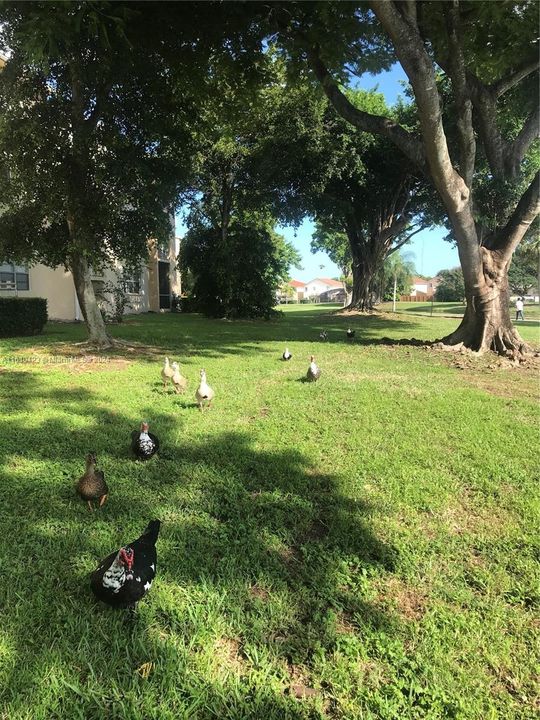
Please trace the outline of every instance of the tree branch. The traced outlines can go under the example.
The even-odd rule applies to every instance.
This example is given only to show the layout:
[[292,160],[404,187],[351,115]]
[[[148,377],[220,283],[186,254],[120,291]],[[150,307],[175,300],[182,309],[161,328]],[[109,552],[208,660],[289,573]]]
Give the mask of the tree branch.
[[478,127],[490,169],[494,176],[500,178],[504,178],[504,141],[497,123],[497,115],[496,100],[489,89],[471,72],[467,71],[466,76],[471,98],[476,112]]
[[491,250],[500,251],[509,258],[521,240],[533,221],[540,213],[540,171],[537,172],[528,188],[521,198],[518,204],[503,230],[486,247]]
[[320,58],[316,47],[305,48],[309,63],[329,100],[341,117],[360,129],[371,133],[385,136],[393,142],[411,161],[417,165],[424,174],[429,175],[425,156],[421,141],[403,128],[399,124],[387,117],[374,115],[360,110],[354,106],[340,89]]
[[537,105],[525,122],[520,132],[513,142],[506,148],[505,157],[505,164],[507,172],[512,178],[518,175],[521,162],[533,141],[540,136],[540,106]]
[[401,241],[388,251],[387,256],[395,252],[405,245],[413,236],[425,229],[429,225],[425,224],[421,224],[417,229],[408,235]]
[[466,79],[466,70],[461,41],[461,27],[459,13],[459,0],[453,0],[451,7],[445,6],[444,11],[448,31],[449,47],[449,63],[450,75],[454,91],[457,114],[457,125],[459,137],[460,153],[460,170],[467,186],[471,189],[475,164],[476,146],[472,121],[472,104],[468,91]]
[[526,62],[515,71],[502,78],[490,85],[489,89],[497,99],[499,97],[519,83],[519,82],[540,67],[540,63],[537,57],[532,61]]
[[[370,4],[375,14],[392,41],[398,57],[412,85],[417,103],[425,149],[432,179],[450,214],[470,215],[470,208],[466,209],[469,203],[469,190],[460,174],[453,167],[444,130],[439,96],[436,82],[434,65],[424,46],[417,24],[412,25],[410,19],[406,22],[398,11],[394,0],[371,0]],[[469,216],[464,220],[470,228]]]

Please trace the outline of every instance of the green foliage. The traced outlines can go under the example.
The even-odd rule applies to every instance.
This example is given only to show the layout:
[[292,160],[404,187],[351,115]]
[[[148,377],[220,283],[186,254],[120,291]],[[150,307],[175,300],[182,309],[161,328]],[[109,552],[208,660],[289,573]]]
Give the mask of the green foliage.
[[465,288],[464,284],[463,273],[460,266],[452,269],[439,271],[437,274],[441,280],[435,292],[435,299],[440,302],[462,302],[465,297]]
[[512,292],[521,295],[525,295],[531,287],[536,288],[536,292],[540,292],[540,288],[538,288],[540,259],[540,248],[537,243],[526,243],[520,245],[515,251],[508,275],[509,285]]
[[288,275],[290,264],[298,264],[300,257],[293,247],[273,231],[278,218],[283,216],[281,204],[286,181],[281,170],[275,146],[267,139],[268,117],[272,116],[277,66],[272,56],[261,59],[257,82],[252,82],[252,77],[220,63],[213,65],[206,81],[207,99],[201,111],[197,150],[190,177],[190,188],[184,197],[187,209],[186,223],[189,229],[182,250],[181,265],[193,275],[192,297],[196,307],[206,314],[221,317],[269,317],[273,310],[279,288]]
[[341,231],[332,229],[319,218],[315,224],[315,231],[312,236],[311,249],[313,253],[320,251],[325,252],[333,263],[335,263],[342,271],[345,276],[349,277],[352,272],[352,260],[349,242],[347,235]]
[[121,280],[115,283],[104,283],[100,300],[101,310],[106,322],[112,322],[119,323],[123,322],[125,310],[132,306],[124,283]]
[[284,238],[273,231],[271,220],[256,214],[245,214],[239,219],[233,218],[224,239],[219,227],[211,227],[201,223],[191,227],[183,242],[182,251],[183,264],[188,267],[194,278],[192,295],[196,308],[209,316],[233,318],[246,317],[261,317],[268,318],[272,315],[279,289],[287,278],[290,265],[299,262],[298,252]]
[[115,257],[135,262],[147,254],[147,238],[167,238],[171,227],[164,210],[175,202],[178,181],[184,171],[181,156],[173,148],[187,142],[187,129],[169,109],[175,90],[170,76],[156,58],[132,49],[142,33],[142,15],[117,2],[104,13],[97,4],[11,4],[3,32],[13,52],[0,76],[0,152],[8,174],[2,182],[2,210],[0,214],[0,255],[7,258],[44,263],[51,266],[67,263],[72,255],[83,253],[89,262],[107,264]]
[[42,298],[10,298],[0,297],[0,337],[32,335],[41,333],[47,321],[47,300]]
[[412,278],[415,272],[414,254],[409,252],[400,252],[398,251],[387,257],[381,270],[378,275],[378,280],[379,294],[382,300],[388,301],[394,299],[394,282],[396,285],[396,299],[399,299],[400,295],[409,295],[411,291],[411,284]]

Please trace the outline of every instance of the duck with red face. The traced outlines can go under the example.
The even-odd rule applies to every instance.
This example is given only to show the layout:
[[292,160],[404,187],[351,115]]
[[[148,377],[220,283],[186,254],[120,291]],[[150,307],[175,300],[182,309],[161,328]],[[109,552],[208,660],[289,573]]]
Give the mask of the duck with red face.
[[125,607],[134,608],[137,602],[144,596],[151,586],[156,574],[157,554],[155,546],[159,532],[160,520],[152,520],[140,538],[114,552],[105,558],[91,576],[91,588],[95,596],[100,600],[111,606],[120,608]]

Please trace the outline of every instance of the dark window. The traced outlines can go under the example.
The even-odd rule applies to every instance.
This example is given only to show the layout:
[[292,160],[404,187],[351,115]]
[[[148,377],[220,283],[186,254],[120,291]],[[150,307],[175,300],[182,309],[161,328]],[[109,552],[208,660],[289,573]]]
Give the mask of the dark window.
[[104,293],[105,289],[105,284],[103,280],[92,280],[93,289],[95,294],[98,299],[103,298]]
[[0,289],[15,290],[29,290],[29,277],[28,268],[25,266],[18,266],[13,264],[5,263],[0,266]]

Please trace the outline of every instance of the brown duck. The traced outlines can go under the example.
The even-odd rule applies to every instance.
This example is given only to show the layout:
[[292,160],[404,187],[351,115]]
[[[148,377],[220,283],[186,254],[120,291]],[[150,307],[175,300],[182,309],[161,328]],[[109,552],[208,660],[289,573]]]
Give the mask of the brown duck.
[[87,501],[90,511],[93,511],[93,501],[99,501],[99,507],[103,506],[107,499],[108,495],[108,487],[104,479],[104,475],[103,471],[95,469],[97,461],[96,456],[94,452],[89,452],[86,457],[86,470],[83,476],[79,480],[76,486],[76,490],[82,499]]

